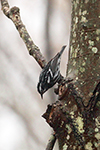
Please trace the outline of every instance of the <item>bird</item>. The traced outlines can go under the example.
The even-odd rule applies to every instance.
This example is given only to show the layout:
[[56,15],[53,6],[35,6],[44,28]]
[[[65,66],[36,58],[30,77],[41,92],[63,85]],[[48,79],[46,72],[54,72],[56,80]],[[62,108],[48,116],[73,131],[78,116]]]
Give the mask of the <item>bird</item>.
[[61,49],[61,51],[56,54],[55,57],[50,60],[42,70],[39,77],[39,81],[37,85],[37,90],[41,96],[42,100],[43,99],[43,95],[47,90],[51,88],[58,82],[59,82],[62,77],[62,75],[60,73],[60,68],[61,56],[64,51],[66,47],[66,45],[64,45]]

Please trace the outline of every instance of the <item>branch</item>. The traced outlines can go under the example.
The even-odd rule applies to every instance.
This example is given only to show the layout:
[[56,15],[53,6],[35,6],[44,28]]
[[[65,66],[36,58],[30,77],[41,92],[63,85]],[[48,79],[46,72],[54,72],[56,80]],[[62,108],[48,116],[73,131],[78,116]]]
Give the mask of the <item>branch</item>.
[[55,133],[53,133],[50,138],[46,148],[46,150],[53,150],[54,145],[56,141],[56,138]]
[[35,45],[27,31],[25,27],[25,26],[21,20],[20,14],[20,10],[17,6],[16,8],[15,6],[10,9],[10,7],[7,0],[1,0],[1,3],[3,12],[8,18],[12,20],[15,25],[17,30],[18,30],[19,33],[21,38],[23,39],[24,43],[25,43],[30,55],[32,55],[41,67],[42,68],[44,67],[46,63],[45,59],[42,55],[39,48]]

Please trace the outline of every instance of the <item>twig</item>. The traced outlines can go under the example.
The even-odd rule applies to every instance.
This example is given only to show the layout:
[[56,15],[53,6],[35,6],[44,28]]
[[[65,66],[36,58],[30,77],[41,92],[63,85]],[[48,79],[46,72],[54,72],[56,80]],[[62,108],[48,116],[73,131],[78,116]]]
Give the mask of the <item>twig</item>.
[[53,150],[54,145],[56,141],[56,138],[55,133],[53,133],[50,138],[47,145],[46,150]]
[[21,38],[23,39],[24,43],[25,43],[30,55],[32,55],[41,67],[42,68],[45,66],[46,62],[40,51],[40,49],[35,45],[27,31],[25,27],[25,26],[21,20],[20,13],[20,9],[17,7],[13,7],[10,9],[9,5],[7,0],[1,0],[2,9],[4,13],[8,18],[12,20],[16,27],[16,29],[17,29],[19,33]]

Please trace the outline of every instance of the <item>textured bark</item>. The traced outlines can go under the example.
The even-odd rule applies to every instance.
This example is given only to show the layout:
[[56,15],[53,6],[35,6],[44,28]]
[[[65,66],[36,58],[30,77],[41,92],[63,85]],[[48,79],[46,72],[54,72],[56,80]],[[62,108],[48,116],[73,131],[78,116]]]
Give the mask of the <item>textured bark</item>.
[[90,98],[95,87],[100,80],[100,1],[98,0],[73,0],[72,9],[72,26],[71,35],[70,50],[68,68],[68,73],[70,72],[75,75],[75,82],[76,88],[81,97],[84,99],[84,104],[86,105],[88,102]]
[[73,0],[72,5],[72,24],[70,44],[70,49],[68,65],[68,69],[67,73],[68,77],[73,77],[73,81],[71,83],[60,85],[58,90],[59,96],[59,100],[51,105],[48,105],[47,111],[43,116],[46,120],[49,125],[54,129],[56,137],[58,140],[60,150],[100,150],[100,40],[100,0]]

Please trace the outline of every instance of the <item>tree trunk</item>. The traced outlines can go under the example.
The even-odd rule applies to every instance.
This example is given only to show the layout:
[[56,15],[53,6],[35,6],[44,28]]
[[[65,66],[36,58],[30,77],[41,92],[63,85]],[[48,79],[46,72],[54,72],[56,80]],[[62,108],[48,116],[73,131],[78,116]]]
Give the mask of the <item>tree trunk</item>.
[[74,74],[75,75],[76,85],[78,88],[81,96],[84,100],[84,103],[87,104],[95,87],[100,80],[100,1],[98,0],[73,0],[72,9],[72,26],[71,35],[70,50],[68,68],[68,72],[70,72]]
[[100,148],[100,91],[100,41],[99,43],[100,37],[100,0],[73,0],[72,5],[72,24],[70,44],[70,49],[67,75],[72,78],[73,76],[73,81],[66,84],[59,85],[59,100],[51,105],[48,105],[47,111],[43,116],[52,128],[54,129],[56,138],[58,139],[59,146],[59,150],[99,150]]

